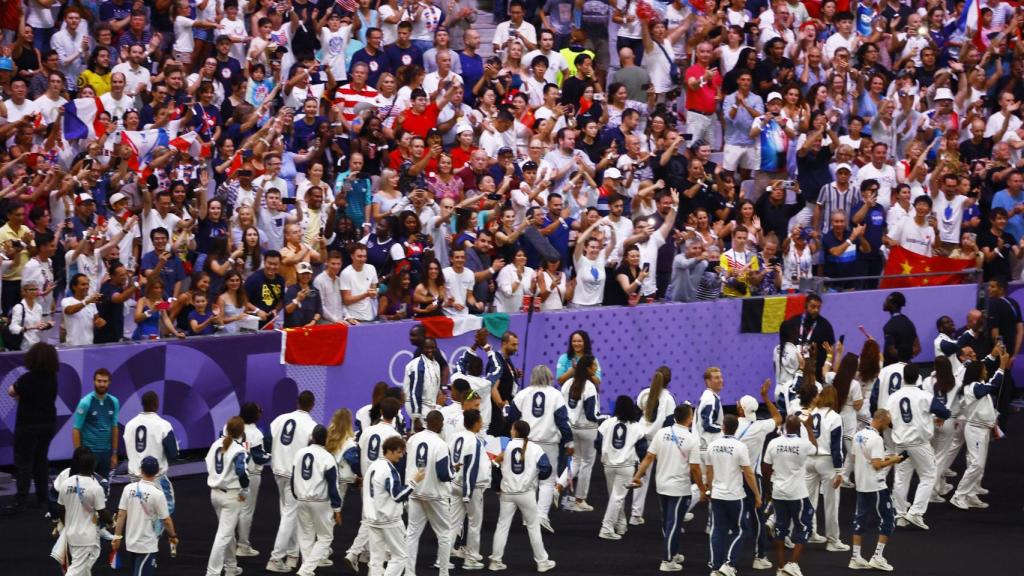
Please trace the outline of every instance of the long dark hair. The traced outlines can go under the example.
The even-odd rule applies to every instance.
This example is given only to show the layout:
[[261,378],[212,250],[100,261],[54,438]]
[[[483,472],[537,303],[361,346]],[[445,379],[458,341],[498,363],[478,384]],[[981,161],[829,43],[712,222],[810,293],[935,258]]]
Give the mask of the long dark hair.
[[237,307],[244,308],[248,302],[247,294],[244,287],[244,281],[238,271],[234,270],[229,270],[225,276],[222,288],[222,293],[226,293],[229,292],[228,281],[234,277],[238,277],[240,281],[239,288],[234,292],[233,296],[237,302]]
[[667,380],[663,371],[660,369],[655,372],[650,385],[648,396],[645,403],[644,410],[644,417],[647,422],[654,423],[660,402],[660,397],[667,384]]
[[850,389],[851,384],[857,373],[858,367],[858,357],[852,353],[845,354],[840,363],[832,384],[836,389],[838,405],[841,409],[846,404]]
[[614,416],[621,422],[636,422],[639,418],[639,412],[636,405],[631,397],[626,395],[621,395],[616,398],[614,409]]
[[572,383],[570,387],[569,394],[570,399],[579,401],[594,368],[594,357],[588,354],[584,354],[577,360],[574,371]]
[[572,345],[573,336],[580,335],[584,343],[581,357],[583,356],[592,355],[591,340],[588,333],[583,330],[575,330],[570,336],[568,340],[567,357],[571,359],[575,354]]
[[946,395],[955,387],[956,380],[952,370],[952,365],[948,357],[944,356],[939,356],[935,358],[934,367],[934,393]]
[[45,342],[38,342],[30,347],[26,353],[24,360],[25,367],[28,371],[48,376],[53,376],[58,372],[59,364],[57,349],[53,346]]
[[862,384],[873,383],[878,376],[881,368],[881,352],[878,342],[872,339],[868,339],[864,344],[859,358],[859,362],[857,378]]
[[516,437],[523,439],[523,444],[522,449],[525,455],[528,443],[528,438],[531,429],[529,423],[524,420],[518,420],[511,426],[518,436]]

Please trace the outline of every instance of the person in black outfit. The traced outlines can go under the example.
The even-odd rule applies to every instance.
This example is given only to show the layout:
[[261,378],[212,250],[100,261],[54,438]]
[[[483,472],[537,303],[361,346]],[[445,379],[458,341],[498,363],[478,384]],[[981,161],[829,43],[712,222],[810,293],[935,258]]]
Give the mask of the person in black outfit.
[[[988,281],[988,315],[987,326],[993,342],[1002,341],[1011,357],[1011,361],[1015,359],[1019,353],[1024,337],[1024,323],[1019,303],[1007,295],[1007,282],[1006,277],[998,277]],[[999,423],[1005,430],[1006,418],[1011,400],[1015,392],[1015,386],[1012,376],[1012,370],[1007,370],[1004,375],[1004,385],[1000,387],[997,400],[996,407],[1000,414]]]
[[984,358],[988,355],[992,348],[991,344],[984,333],[985,317],[982,311],[973,309],[967,313],[966,324],[957,339],[957,351],[958,355],[963,356],[966,348],[970,348],[973,353],[975,358]]
[[1003,207],[996,207],[990,211],[990,228],[980,232],[977,239],[977,244],[983,255],[983,280],[988,281],[994,278],[1001,277],[1005,278],[1010,276],[1010,258],[1011,254],[1018,259],[1021,255],[1021,249],[1010,234],[1005,231],[1005,227],[1008,221],[1008,213]]
[[883,327],[884,339],[884,364],[890,364],[917,356],[921,348],[915,326],[911,320],[902,314],[901,310],[906,304],[906,297],[900,292],[892,292],[886,298],[883,304],[883,311],[890,313],[891,317]]
[[822,344],[827,343],[832,347],[835,343],[835,337],[833,328],[830,322],[821,315],[822,299],[818,294],[812,292],[807,295],[805,303],[805,310],[803,314],[794,317],[786,321],[788,331],[795,329],[798,345],[803,346],[811,344],[817,344],[817,366],[819,371],[824,365],[827,353]]
[[114,261],[108,264],[109,279],[100,286],[101,299],[97,306],[97,316],[103,320],[94,330],[94,344],[121,342],[124,335],[124,319],[125,313],[124,302],[128,300],[139,286],[130,280],[126,267],[119,261]]
[[790,219],[802,210],[805,204],[803,193],[797,183],[796,189],[797,195],[795,204],[785,204],[787,190],[779,183],[773,183],[769,192],[761,195],[755,203],[755,212],[758,216],[765,236],[772,231],[778,238],[786,238],[789,234],[788,224]]
[[35,480],[35,507],[40,507],[45,502],[48,492],[48,452],[51,441],[56,431],[56,417],[57,375],[59,363],[56,347],[40,341],[33,345],[25,355],[25,366],[28,371],[20,376],[7,392],[18,404],[14,433],[13,450],[16,469],[16,499],[13,505],[3,508],[3,514],[19,513],[27,503],[30,483]]

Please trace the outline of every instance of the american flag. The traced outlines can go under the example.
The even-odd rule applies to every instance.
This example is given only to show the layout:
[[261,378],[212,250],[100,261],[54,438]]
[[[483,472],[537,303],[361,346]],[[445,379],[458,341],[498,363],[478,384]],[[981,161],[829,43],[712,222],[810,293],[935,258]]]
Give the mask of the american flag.
[[336,4],[343,10],[349,13],[355,13],[358,7],[357,0],[336,0]]

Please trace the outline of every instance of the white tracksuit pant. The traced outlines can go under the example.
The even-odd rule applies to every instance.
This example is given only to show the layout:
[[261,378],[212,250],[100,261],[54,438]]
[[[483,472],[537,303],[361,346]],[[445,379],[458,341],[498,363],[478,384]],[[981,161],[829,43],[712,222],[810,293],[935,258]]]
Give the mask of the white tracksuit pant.
[[218,517],[218,526],[212,544],[206,572],[206,576],[219,576],[224,569],[233,570],[237,567],[235,532],[243,505],[239,498],[240,490],[223,491],[218,489],[211,489],[211,501],[215,513]]
[[270,559],[285,560],[287,556],[298,557],[299,551],[296,536],[296,501],[291,491],[290,478],[274,475],[278,489],[279,497],[279,525]]
[[588,496],[594,466],[597,455],[595,444],[597,433],[597,428],[573,428],[574,445],[573,464],[574,470],[572,471],[576,477],[574,494],[577,499],[586,500]]
[[539,563],[548,559],[548,555],[544,547],[539,523],[537,503],[532,493],[504,494],[500,495],[500,509],[498,522],[495,530],[490,560],[502,562],[505,547],[516,510],[519,510],[526,525],[530,543],[532,548],[534,561]]
[[296,520],[298,544],[301,552],[302,562],[297,572],[299,576],[312,576],[320,561],[328,556],[331,544],[333,540],[334,518],[332,507],[329,501],[297,501],[296,506]]
[[633,489],[631,517],[643,517],[645,508],[645,503],[648,491],[650,487],[650,479],[653,471],[657,463],[655,462],[654,466],[649,466],[641,480],[641,486]]
[[559,452],[559,444],[548,444],[537,442],[537,445],[542,448],[550,463],[554,471],[546,480],[539,480],[538,497],[536,504],[537,512],[540,518],[549,519],[549,512],[555,493],[555,485],[557,478],[557,471]]
[[964,445],[964,430],[967,422],[959,419],[947,419],[941,428],[937,428],[932,440],[936,456],[936,480],[934,490],[938,494],[945,481],[944,474],[950,467]]
[[250,539],[252,524],[260,487],[261,483],[261,478],[259,474],[255,473],[249,476],[249,493],[242,507],[239,515],[237,533],[237,544],[242,545],[251,546]]
[[[408,561],[405,539],[406,527],[399,521],[386,527],[368,526],[365,521],[360,526],[365,526],[370,550],[369,576],[401,576],[406,569]],[[390,554],[386,573],[383,567],[386,555]]]
[[814,526],[814,532],[818,534],[817,525],[817,517],[819,494],[819,486],[824,494],[825,534],[827,538],[840,539],[839,522],[839,490],[833,487],[833,480],[835,476],[835,471],[831,455],[817,455],[808,459],[806,467],[806,478],[808,486],[809,497],[815,509]]
[[842,473],[843,478],[848,481],[852,481],[854,462],[851,450],[853,442],[853,436],[848,437],[844,436],[842,440],[846,457],[843,464]]
[[468,518],[468,524],[467,533],[463,534],[465,541],[463,549],[467,558],[478,562],[484,559],[480,553],[480,533],[482,526],[483,498],[486,487],[477,487],[473,492],[468,502],[463,500],[462,491],[460,487],[453,485],[450,503],[450,525],[451,529],[449,541],[454,543],[458,535],[462,532],[464,521]]
[[966,469],[956,490],[955,497],[962,498],[975,493],[979,486],[984,473],[987,457],[991,429],[967,423],[964,427],[964,440],[967,450]]
[[[935,453],[930,443],[909,446],[897,446],[896,452],[906,451],[910,457],[896,466],[892,495],[893,504],[897,514],[904,514],[908,512],[922,516],[927,512],[930,497],[936,481],[936,472]],[[910,482],[915,471],[918,475],[919,481],[912,504],[908,502]]]
[[634,466],[624,466],[620,467],[605,467],[604,472],[609,496],[605,513],[602,520],[601,527],[601,532],[615,532],[618,526],[620,533],[626,526],[627,519],[625,511],[625,500],[629,490],[626,485],[630,483],[635,470]]
[[437,538],[438,542],[437,560],[441,574],[448,574],[447,566],[450,559],[452,542],[452,529],[450,521],[450,512],[448,500],[430,500],[410,499],[408,506],[408,526],[406,530],[405,544],[408,557],[406,575],[411,576],[416,576],[416,563],[418,555],[419,542],[428,521]]
[[70,556],[71,554],[70,563],[64,576],[91,576],[93,566],[99,557],[101,551],[98,539],[96,545],[84,546],[69,546]]

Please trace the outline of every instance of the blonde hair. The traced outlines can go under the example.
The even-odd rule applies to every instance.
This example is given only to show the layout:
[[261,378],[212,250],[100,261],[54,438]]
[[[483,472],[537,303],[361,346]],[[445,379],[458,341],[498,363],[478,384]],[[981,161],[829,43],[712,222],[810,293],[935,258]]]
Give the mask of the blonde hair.
[[335,411],[328,427],[325,448],[333,454],[336,454],[344,445],[348,440],[354,437],[353,428],[353,418],[350,410],[346,408],[342,408]]
[[721,374],[721,368],[713,366],[707,368],[704,373],[703,377],[706,383],[710,379],[712,375],[716,373]]

